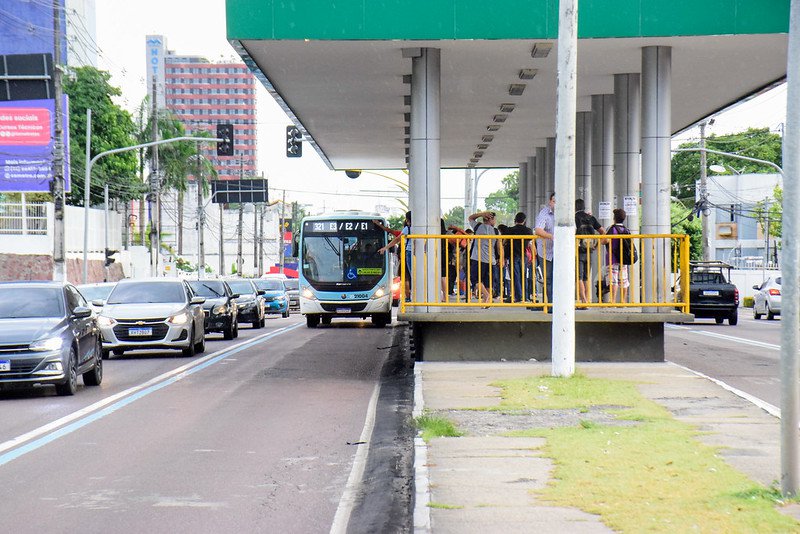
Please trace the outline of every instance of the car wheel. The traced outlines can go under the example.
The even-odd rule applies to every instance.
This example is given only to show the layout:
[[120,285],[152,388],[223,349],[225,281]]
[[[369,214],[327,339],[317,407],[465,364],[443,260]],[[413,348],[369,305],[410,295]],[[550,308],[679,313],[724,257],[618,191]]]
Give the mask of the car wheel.
[[284,313],[283,311],[282,317],[284,318],[288,318],[290,316],[289,311],[285,311]]
[[754,303],[753,311],[753,315],[755,320],[760,320],[762,315],[762,314],[757,311],[758,309],[756,305]]
[[95,350],[96,352],[95,363],[92,369],[82,375],[84,384],[87,386],[97,386],[101,384],[103,376],[102,348],[99,339]]
[[766,314],[767,320],[774,320],[775,316],[775,315],[771,310],[767,304],[766,309]]
[[239,333],[238,326],[238,320],[233,320],[233,339],[238,338]]
[[63,396],[70,396],[75,394],[77,390],[77,383],[78,379],[77,368],[77,355],[73,347],[70,352],[66,381],[61,384],[56,384],[56,390],[58,395]]
[[113,349],[113,352],[115,356],[123,356],[125,351],[122,349]]
[[316,328],[320,321],[320,319],[319,315],[315,314],[308,314],[306,315],[307,327],[310,328]]
[[734,326],[739,323],[738,322],[738,311],[734,310],[731,314],[728,319],[728,322],[729,326]]
[[109,359],[110,357],[110,351],[107,349],[103,349],[102,352],[102,359]]
[[199,354],[205,352],[205,335],[203,332],[203,335],[198,343],[195,344],[195,352]]
[[234,322],[235,321],[231,320],[227,327],[223,331],[223,335],[225,340],[229,340],[234,339],[235,335],[235,331]]
[[194,357],[196,353],[195,349],[194,336],[194,328],[192,328],[189,337],[189,346],[183,349],[182,350],[182,356],[189,358]]
[[724,321],[724,317],[715,317],[715,323],[718,324],[722,324]]

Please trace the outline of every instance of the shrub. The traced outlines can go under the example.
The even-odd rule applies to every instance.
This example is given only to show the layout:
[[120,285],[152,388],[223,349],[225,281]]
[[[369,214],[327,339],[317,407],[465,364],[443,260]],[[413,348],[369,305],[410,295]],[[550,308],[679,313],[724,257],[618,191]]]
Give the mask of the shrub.
[[748,308],[753,308],[754,304],[754,297],[744,297],[742,301],[742,303],[743,307]]

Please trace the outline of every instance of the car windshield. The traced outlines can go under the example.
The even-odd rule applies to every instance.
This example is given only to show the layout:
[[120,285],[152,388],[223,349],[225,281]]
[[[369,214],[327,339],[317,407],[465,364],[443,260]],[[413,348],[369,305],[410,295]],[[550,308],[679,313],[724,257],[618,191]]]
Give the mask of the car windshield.
[[225,295],[224,283],[220,281],[193,281],[188,283],[198,296],[209,298],[218,298]]
[[290,291],[293,290],[298,290],[299,288],[299,281],[296,279],[288,279],[283,281],[285,288]]
[[23,318],[63,317],[65,313],[62,290],[58,288],[28,287],[9,287],[0,289],[0,319]]
[[100,300],[105,300],[113,289],[115,285],[84,286],[77,286],[79,291],[87,301]]
[[229,281],[228,283],[232,291],[241,295],[251,295],[255,292],[252,285],[249,281]]
[[173,283],[155,282],[136,282],[132,283],[118,284],[108,297],[107,304],[156,303],[182,303],[186,302],[186,294],[182,283],[178,282]]
[[266,279],[264,280],[259,280],[255,282],[256,286],[260,289],[271,291],[276,291],[283,290],[284,286],[280,280],[274,280]]

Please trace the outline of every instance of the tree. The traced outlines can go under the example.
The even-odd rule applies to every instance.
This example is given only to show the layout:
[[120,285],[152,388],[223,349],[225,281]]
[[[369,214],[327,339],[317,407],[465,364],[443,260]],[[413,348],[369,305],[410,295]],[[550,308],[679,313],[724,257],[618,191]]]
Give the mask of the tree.
[[464,207],[460,206],[455,206],[445,214],[443,218],[445,223],[445,227],[454,226],[462,227],[464,220]]
[[687,234],[690,239],[690,260],[702,260],[702,234],[701,221],[692,214],[692,208],[688,208],[680,202],[672,202],[670,207],[671,215],[671,224],[673,233],[680,234]]
[[503,188],[492,193],[486,197],[485,201],[486,209],[497,213],[497,223],[513,224],[513,216],[517,212],[519,191],[518,183],[519,173],[516,169],[504,177],[502,181]]
[[[768,128],[751,128],[743,132],[720,136],[712,135],[706,138],[706,147],[711,149],[769,161],[781,166],[782,142],[780,135],[770,132]],[[672,178],[675,195],[682,200],[695,199],[695,184],[700,176],[700,152],[677,152],[673,157],[671,163]],[[771,173],[775,172],[773,168],[763,164],[707,153],[707,165],[725,165],[735,168],[736,172],[749,173]],[[680,148],[698,148],[697,142],[680,144]]]
[[782,238],[782,188],[776,185],[773,191],[774,199],[769,202],[768,209],[765,201],[758,202],[754,208],[753,215],[760,223],[763,229],[765,225],[765,214],[769,221],[769,233],[770,237],[778,238]]
[[[84,205],[84,188],[87,109],[92,109],[91,140],[90,153],[92,157],[107,150],[136,145],[135,127],[131,115],[113,102],[112,97],[121,95],[121,90],[109,84],[110,74],[92,67],[77,67],[64,79],[64,91],[69,97],[69,141],[71,191],[66,198],[69,205]],[[142,187],[136,176],[136,156],[133,151],[103,157],[93,165],[91,181],[90,204],[103,203],[103,186],[109,184],[109,197],[125,201],[141,195]]]

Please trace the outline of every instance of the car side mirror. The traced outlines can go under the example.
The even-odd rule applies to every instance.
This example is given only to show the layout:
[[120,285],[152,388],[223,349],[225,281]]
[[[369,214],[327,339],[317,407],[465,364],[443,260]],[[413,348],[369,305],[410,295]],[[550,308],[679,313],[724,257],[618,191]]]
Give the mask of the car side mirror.
[[266,294],[266,290],[260,289],[258,291],[257,289],[257,294],[261,296],[265,295]]
[[241,295],[238,293],[234,293],[232,294],[231,294],[230,298],[235,299],[240,297]]
[[195,305],[203,304],[203,303],[207,300],[203,297],[196,296],[191,299],[190,304]]
[[105,301],[100,299],[96,299],[90,302],[94,306],[100,307],[104,306],[105,302]]
[[758,285],[754,285],[752,286],[754,290],[759,290],[760,288],[760,286]]
[[92,310],[87,307],[80,306],[75,308],[72,312],[72,316],[75,318],[86,318],[92,316]]

